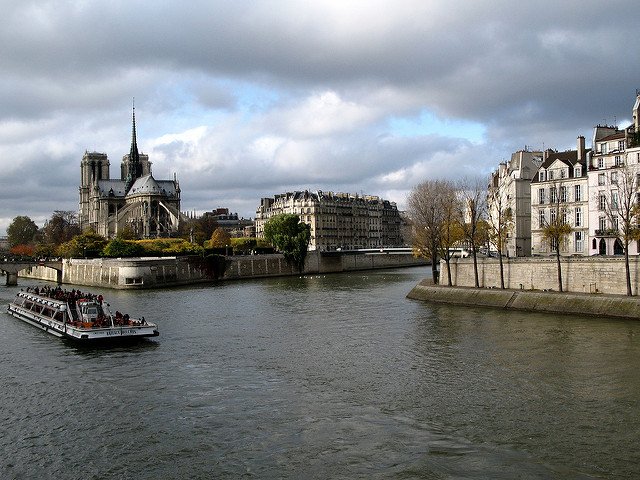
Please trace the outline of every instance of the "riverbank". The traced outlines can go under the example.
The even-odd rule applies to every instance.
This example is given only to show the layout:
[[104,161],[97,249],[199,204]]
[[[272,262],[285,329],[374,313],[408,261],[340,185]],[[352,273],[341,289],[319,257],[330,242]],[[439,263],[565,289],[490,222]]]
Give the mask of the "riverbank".
[[[120,289],[139,289],[169,287],[202,283],[209,283],[213,281],[250,279],[283,276],[297,276],[301,274],[295,267],[286,262],[283,256],[279,254],[270,255],[194,257],[169,257],[110,259],[105,258],[93,259],[66,259],[62,261],[62,271],[61,275],[55,270],[46,266],[33,266],[19,272],[19,276],[69,284],[81,285]],[[397,268],[427,265],[424,259],[416,258],[410,253],[399,253],[382,251],[353,254],[334,252],[308,252],[303,274],[319,274]]]
[[439,303],[468,306],[478,306],[536,312],[598,316],[632,319],[640,319],[640,297],[631,297],[619,295],[601,294],[565,293],[550,291],[542,291],[464,287],[451,287],[433,284],[430,280],[423,280],[408,293],[407,298]]

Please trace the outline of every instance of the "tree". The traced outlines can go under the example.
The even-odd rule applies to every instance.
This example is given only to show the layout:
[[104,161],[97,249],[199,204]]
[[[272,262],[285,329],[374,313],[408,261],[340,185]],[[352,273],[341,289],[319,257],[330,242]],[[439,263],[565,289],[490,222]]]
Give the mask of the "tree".
[[34,254],[34,250],[35,250],[33,245],[25,244],[20,244],[11,248],[10,251],[11,254],[23,257],[32,257]]
[[225,248],[231,244],[231,238],[227,231],[225,231],[222,227],[218,227],[212,234],[210,239],[205,243],[205,248]]
[[80,235],[75,236],[69,241],[62,244],[58,247],[58,255],[67,258],[93,258],[100,257],[104,248],[108,242],[105,238],[91,231],[88,231]]
[[143,246],[136,242],[131,240],[125,240],[120,238],[116,238],[107,243],[103,249],[102,254],[103,256],[115,258],[120,257],[136,257],[144,255],[145,251]]
[[301,273],[304,269],[304,265],[311,237],[310,232],[310,226],[305,223],[301,222],[299,216],[294,214],[279,214],[271,218],[265,223],[264,230],[264,237],[268,241],[277,249],[282,252],[287,262],[296,266]]
[[471,180],[467,179],[462,181],[459,188],[460,201],[460,208],[458,214],[464,240],[469,245],[473,259],[474,271],[474,279],[476,288],[480,287],[477,261],[477,247],[483,243],[483,236],[487,234],[485,229],[479,227],[486,211],[486,194],[485,189],[480,179]]
[[204,242],[211,238],[212,235],[218,226],[217,220],[212,215],[203,215],[202,217],[190,219],[180,222],[179,231],[180,237],[198,245],[203,245]]
[[507,182],[509,176],[506,168],[500,168],[493,174],[489,185],[487,198],[488,204],[488,219],[487,223],[489,230],[489,239],[495,246],[498,253],[500,274],[500,285],[501,289],[505,289],[503,258],[502,258],[506,242],[509,235],[513,228],[513,217]]
[[430,259],[432,264],[432,277],[435,284],[438,280],[437,266],[440,258],[444,258],[448,271],[449,285],[451,285],[450,263],[451,249],[460,239],[460,231],[456,216],[458,202],[455,186],[450,182],[443,180],[428,180],[414,187],[408,198],[408,211],[413,227],[413,238],[412,242],[414,251],[417,255]]
[[546,217],[541,217],[542,237],[549,243],[550,249],[556,253],[558,289],[561,293],[563,291],[562,282],[562,275],[560,257],[560,251],[567,237],[572,231],[571,227],[567,222],[567,209],[561,202],[561,197],[558,191],[558,187],[554,184],[550,190],[550,217],[547,221]]
[[37,225],[27,216],[17,216],[12,221],[7,228],[7,234],[9,246],[12,247],[23,244],[29,244],[33,242],[39,229]]
[[43,239],[45,243],[53,245],[59,245],[70,240],[75,236],[81,233],[78,223],[76,211],[54,211],[52,217],[45,224],[43,228]]

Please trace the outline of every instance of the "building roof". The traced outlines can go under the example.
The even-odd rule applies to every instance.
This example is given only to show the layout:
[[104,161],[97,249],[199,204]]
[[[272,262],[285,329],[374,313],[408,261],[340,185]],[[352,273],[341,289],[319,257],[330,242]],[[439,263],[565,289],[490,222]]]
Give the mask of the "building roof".
[[618,131],[618,132],[608,135],[596,141],[599,142],[603,142],[622,139],[625,138],[625,132],[623,131]]
[[127,195],[150,194],[155,195],[176,196],[176,187],[174,182],[170,180],[155,180],[151,174],[149,174],[136,179],[130,189]]
[[[577,150],[572,150],[561,152],[557,152],[549,150],[545,152],[546,158],[536,172],[550,168],[555,161],[560,161],[569,167],[571,170],[578,165],[582,166],[581,176],[586,177],[587,175],[586,161],[587,155],[592,149],[585,149],[583,158],[578,161],[578,154]],[[533,176],[532,183],[539,183],[539,177],[537,174]],[[573,177],[572,170],[570,176]]]
[[100,196],[107,196],[124,197],[126,192],[125,186],[125,182],[121,180],[116,179],[110,180],[98,180],[98,187]]

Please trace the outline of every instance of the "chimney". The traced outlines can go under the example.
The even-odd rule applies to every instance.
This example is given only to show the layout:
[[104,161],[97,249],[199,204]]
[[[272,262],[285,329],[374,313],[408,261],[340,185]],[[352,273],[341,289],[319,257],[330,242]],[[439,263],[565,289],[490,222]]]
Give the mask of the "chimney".
[[584,158],[585,152],[585,137],[583,136],[578,136],[577,139],[577,160],[581,162]]

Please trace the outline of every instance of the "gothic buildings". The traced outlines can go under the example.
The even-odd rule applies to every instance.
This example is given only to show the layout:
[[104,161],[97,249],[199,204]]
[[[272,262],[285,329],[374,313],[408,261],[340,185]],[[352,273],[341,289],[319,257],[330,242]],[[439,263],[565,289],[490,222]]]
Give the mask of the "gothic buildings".
[[135,107],[132,116],[132,135],[130,153],[122,158],[119,179],[111,179],[109,169],[110,163],[106,154],[86,151],[82,159],[79,210],[79,224],[83,231],[89,229],[107,238],[126,232],[138,238],[168,237],[177,232],[180,220],[180,188],[175,176],[173,180],[157,180],[153,177],[148,156],[138,152],[136,134]]

